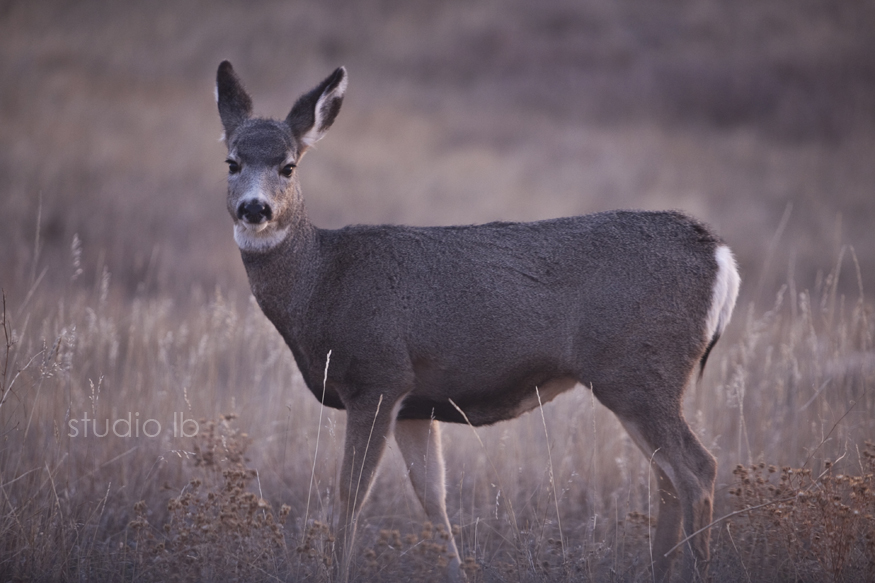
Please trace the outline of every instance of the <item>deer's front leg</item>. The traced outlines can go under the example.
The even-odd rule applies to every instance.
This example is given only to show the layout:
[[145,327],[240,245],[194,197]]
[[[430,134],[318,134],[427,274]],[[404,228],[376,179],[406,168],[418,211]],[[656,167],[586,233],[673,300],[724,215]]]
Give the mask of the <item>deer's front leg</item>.
[[357,403],[347,409],[347,420],[344,455],[342,463],[339,490],[338,524],[335,549],[336,565],[338,569],[339,581],[344,582],[348,580],[356,530],[358,513],[367,497],[376,474],[379,463],[385,448],[387,438],[391,432],[396,412],[395,407],[380,395],[377,399],[373,399],[366,403]]

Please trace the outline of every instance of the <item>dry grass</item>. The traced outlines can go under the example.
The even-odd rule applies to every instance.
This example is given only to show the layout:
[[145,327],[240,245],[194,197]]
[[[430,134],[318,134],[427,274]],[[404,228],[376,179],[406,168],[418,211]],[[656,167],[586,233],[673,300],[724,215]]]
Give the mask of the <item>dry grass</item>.
[[[7,336],[0,414],[1,448],[0,574],[11,580],[330,580],[333,507],[344,413],[326,410],[315,461],[319,404],[305,388],[282,341],[252,301],[194,292],[186,300],[126,298],[104,277],[93,287],[82,285],[81,264],[69,267],[74,278],[63,293],[8,298],[2,327]],[[718,581],[771,580],[858,580],[872,562],[872,439],[875,434],[872,306],[837,293],[837,266],[810,291],[782,288],[772,309],[760,315],[741,305],[731,338],[718,347],[703,382],[689,393],[685,409],[697,434],[719,458],[717,515],[754,507],[715,526],[713,572]],[[649,580],[650,480],[647,464],[612,416],[581,387],[534,414],[490,428],[446,427],[449,505],[465,565],[472,580]],[[422,512],[410,490],[398,455],[391,452],[365,511],[354,570],[360,580],[441,578],[441,549],[448,534],[420,523]],[[786,468],[770,481],[766,463]]]

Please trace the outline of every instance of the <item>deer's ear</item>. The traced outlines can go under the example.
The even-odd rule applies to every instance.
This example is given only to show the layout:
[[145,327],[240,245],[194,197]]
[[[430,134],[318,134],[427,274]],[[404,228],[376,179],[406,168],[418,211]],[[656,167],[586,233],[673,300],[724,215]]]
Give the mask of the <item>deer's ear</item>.
[[222,123],[224,127],[226,141],[240,125],[252,116],[252,100],[243,87],[230,62],[226,60],[220,64],[217,72],[216,89],[216,98]]
[[292,108],[286,120],[293,134],[301,144],[301,153],[321,139],[325,134],[334,121],[339,112],[347,85],[348,79],[345,67],[339,67],[315,88],[299,98]]

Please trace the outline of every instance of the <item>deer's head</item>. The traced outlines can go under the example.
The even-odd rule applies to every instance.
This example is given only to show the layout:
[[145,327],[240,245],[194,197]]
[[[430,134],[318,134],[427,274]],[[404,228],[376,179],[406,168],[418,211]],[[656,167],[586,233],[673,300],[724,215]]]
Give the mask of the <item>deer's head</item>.
[[234,222],[235,239],[242,250],[252,252],[267,251],[283,241],[292,228],[305,217],[296,168],[306,150],[323,137],[339,112],[347,83],[347,73],[343,67],[338,68],[315,88],[298,99],[283,121],[252,117],[252,101],[229,62],[224,60],[218,68],[216,94],[220,116],[224,129],[224,140],[228,149],[228,210]]

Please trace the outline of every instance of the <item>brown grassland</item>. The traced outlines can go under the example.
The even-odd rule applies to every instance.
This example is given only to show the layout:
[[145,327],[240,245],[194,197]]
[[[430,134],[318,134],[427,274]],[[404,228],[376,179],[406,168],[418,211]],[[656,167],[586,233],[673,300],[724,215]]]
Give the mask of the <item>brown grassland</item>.
[[[0,285],[4,291],[0,331],[0,581],[329,581],[333,510],[345,413],[321,408],[305,388],[288,349],[252,300],[224,208],[224,160],[212,90],[216,65],[228,57],[249,86],[260,114],[283,116],[295,97],[342,63],[350,70],[350,88],[336,126],[300,169],[311,220],[321,227],[384,222],[436,224],[529,220],[625,207],[683,209],[713,225],[736,252],[744,282],[734,318],[701,379],[688,388],[684,411],[695,432],[719,461],[710,572],[713,581],[870,581],[875,579],[875,106],[875,3],[851,0],[748,0],[397,2],[134,2],[1,0],[0,7]],[[517,420],[490,427],[444,426],[451,534],[427,524],[393,445],[363,513],[354,568],[355,581],[441,580],[445,538],[455,536],[471,581],[650,581],[653,487],[649,465],[610,413],[582,387]]]

